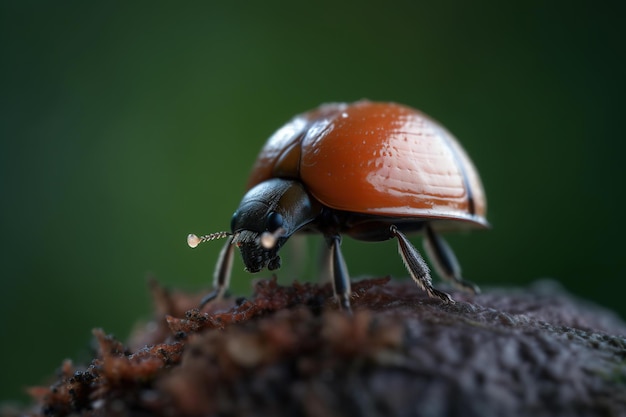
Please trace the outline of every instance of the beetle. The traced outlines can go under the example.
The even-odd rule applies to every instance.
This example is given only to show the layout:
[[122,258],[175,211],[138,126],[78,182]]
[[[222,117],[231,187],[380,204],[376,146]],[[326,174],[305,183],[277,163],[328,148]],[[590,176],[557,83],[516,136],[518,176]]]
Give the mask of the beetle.
[[214,290],[201,300],[201,307],[214,299],[222,297],[229,284],[235,247],[239,248],[247,271],[254,273],[263,269],[276,270],[281,264],[278,252],[294,233],[319,233],[326,239],[325,266],[340,308],[350,312],[350,278],[340,247],[342,235],[365,241],[397,239],[399,252],[411,277],[428,295],[449,303],[454,302],[448,294],[433,287],[429,267],[405,234],[421,232],[424,236],[424,247],[439,275],[464,290],[477,294],[478,286],[463,278],[456,257],[439,232],[448,230],[488,228],[485,193],[475,166],[454,136],[438,123],[418,110],[400,104],[362,100],[351,104],[339,103],[326,104],[296,116],[272,135],[262,149],[252,169],[245,194],[231,221],[231,231],[200,236],[188,235],[188,245],[195,248],[199,243],[221,238],[227,239],[221,251],[214,274]]

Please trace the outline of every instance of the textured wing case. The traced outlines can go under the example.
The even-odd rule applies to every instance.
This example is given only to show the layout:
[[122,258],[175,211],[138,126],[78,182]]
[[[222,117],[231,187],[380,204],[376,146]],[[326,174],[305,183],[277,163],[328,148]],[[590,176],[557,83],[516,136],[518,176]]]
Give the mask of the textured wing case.
[[485,226],[486,203],[483,188],[474,165],[455,138],[440,125],[416,110],[396,104],[362,101],[352,104],[330,104],[296,117],[272,136],[263,149],[254,167],[249,183],[250,187],[271,177],[281,177],[301,179],[313,196],[325,205],[338,210],[394,217],[418,217],[453,220],[463,220],[478,226]]

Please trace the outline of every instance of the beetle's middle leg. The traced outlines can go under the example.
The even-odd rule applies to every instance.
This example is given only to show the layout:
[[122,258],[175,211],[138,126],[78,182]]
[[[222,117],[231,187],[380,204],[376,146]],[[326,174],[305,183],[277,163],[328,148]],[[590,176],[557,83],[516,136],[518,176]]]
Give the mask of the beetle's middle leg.
[[341,239],[338,235],[326,236],[327,246],[327,252],[324,258],[326,263],[325,267],[329,274],[333,287],[335,296],[341,309],[351,314],[350,297],[351,289],[349,273],[340,249]]
[[429,269],[426,263],[415,247],[411,243],[403,233],[393,224],[390,228],[390,232],[393,237],[397,238],[398,242],[399,252],[409,273],[418,286],[425,290],[429,296],[438,298],[447,303],[454,303],[453,299],[446,293],[438,290],[433,287]]

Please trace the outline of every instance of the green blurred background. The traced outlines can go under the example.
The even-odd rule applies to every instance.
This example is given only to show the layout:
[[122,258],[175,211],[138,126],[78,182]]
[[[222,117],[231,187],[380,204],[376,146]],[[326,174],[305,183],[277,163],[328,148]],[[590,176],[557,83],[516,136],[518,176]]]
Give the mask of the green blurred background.
[[[116,5],[106,2],[2,2],[0,6],[2,109],[0,126],[1,236],[0,327],[3,335],[0,347],[0,400],[24,400],[23,387],[43,383],[66,357],[85,359],[93,327],[101,327],[123,339],[137,320],[151,315],[145,277],[154,276],[167,285],[189,290],[207,289],[221,242],[192,250],[185,243],[186,234],[224,230],[242,195],[250,167],[266,138],[293,115],[329,101],[392,100],[420,108],[443,123],[460,139],[481,172],[488,197],[492,231],[449,237],[468,277],[482,285],[523,285],[543,277],[557,278],[568,290],[625,315],[624,218],[624,48],[623,13],[610,3],[521,1],[502,2],[424,1],[355,2],[321,1],[304,3],[267,1],[259,2],[209,2],[163,7],[151,2]],[[344,240],[345,254],[352,276],[385,275],[406,276],[394,243],[366,244]],[[236,259],[233,291],[244,295],[250,291],[250,278]],[[292,277],[283,271],[283,283]]]

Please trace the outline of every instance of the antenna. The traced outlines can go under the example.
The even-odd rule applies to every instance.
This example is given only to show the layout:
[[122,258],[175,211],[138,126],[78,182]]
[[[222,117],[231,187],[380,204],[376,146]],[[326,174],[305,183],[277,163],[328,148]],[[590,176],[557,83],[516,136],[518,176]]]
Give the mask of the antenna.
[[266,249],[272,249],[276,244],[279,238],[285,235],[286,230],[280,226],[277,230],[272,233],[267,231],[263,232],[260,237],[260,242],[262,246]]
[[205,235],[199,237],[194,234],[189,234],[187,237],[187,243],[191,248],[195,248],[201,243],[205,242],[224,238],[233,235],[229,232],[223,231],[222,232],[218,232]]

